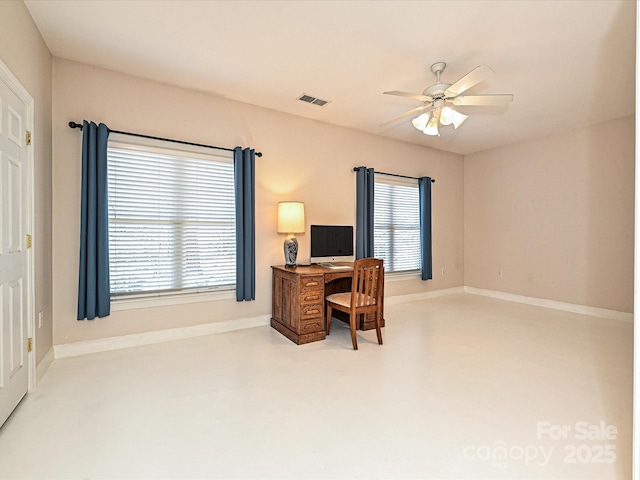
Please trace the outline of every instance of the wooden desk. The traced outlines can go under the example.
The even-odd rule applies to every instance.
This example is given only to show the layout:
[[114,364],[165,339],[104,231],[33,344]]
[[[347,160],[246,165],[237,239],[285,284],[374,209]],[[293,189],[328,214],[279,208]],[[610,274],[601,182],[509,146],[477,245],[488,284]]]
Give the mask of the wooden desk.
[[[325,317],[325,297],[332,293],[349,291],[351,287],[351,281],[353,273],[353,263],[342,263],[350,267],[346,269],[332,269],[318,265],[304,266],[289,268],[282,265],[272,266],[272,311],[271,326],[279,332],[297,344],[302,344],[322,340],[326,338]],[[375,328],[375,319],[373,315],[368,315],[363,317],[358,328],[362,330],[367,330]],[[341,312],[336,311],[334,317],[345,320],[339,316]]]

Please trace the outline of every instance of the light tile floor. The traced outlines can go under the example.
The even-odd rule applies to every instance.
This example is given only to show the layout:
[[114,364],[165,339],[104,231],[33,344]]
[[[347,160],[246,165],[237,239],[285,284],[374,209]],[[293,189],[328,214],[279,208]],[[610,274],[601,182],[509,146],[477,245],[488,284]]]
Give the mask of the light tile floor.
[[385,345],[377,346],[374,331],[359,332],[360,351],[352,351],[348,328],[338,321],[328,340],[298,347],[269,327],[264,327],[55,361],[35,392],[30,393],[0,431],[0,478],[365,478],[488,479],[631,479],[633,325],[626,323],[463,294],[416,302],[386,306]]

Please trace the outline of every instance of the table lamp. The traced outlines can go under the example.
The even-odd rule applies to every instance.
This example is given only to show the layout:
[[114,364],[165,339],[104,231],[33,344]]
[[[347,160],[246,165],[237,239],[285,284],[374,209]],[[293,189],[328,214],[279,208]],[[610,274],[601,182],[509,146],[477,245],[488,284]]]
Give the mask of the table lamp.
[[293,233],[305,233],[305,222],[304,203],[300,202],[279,202],[278,207],[278,233],[286,233],[287,237],[284,242],[284,254],[286,263],[285,267],[295,267],[298,249],[298,242]]

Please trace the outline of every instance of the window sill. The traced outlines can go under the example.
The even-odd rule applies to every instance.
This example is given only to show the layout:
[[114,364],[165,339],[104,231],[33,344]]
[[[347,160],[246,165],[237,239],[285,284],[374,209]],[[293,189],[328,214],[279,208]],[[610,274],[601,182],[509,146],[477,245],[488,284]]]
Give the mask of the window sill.
[[224,300],[236,300],[235,290],[220,290],[222,291],[160,296],[113,299],[111,301],[111,311],[121,311],[174,305],[206,302]]
[[410,280],[421,279],[421,271],[412,271],[410,272],[400,272],[394,273],[395,272],[385,273],[385,282],[405,281]]

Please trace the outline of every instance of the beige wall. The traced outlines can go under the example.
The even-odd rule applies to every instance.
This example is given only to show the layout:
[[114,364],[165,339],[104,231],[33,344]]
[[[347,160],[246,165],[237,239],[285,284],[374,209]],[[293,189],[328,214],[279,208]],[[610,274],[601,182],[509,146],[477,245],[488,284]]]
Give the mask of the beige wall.
[[[434,273],[446,268],[447,275],[436,275],[433,281],[407,280],[387,283],[387,296],[463,285],[463,160],[461,156],[395,141],[221,98],[56,58],[53,67],[54,203],[53,247],[55,344],[59,344],[148,331],[267,315],[271,313],[271,265],[283,263],[282,243],[285,237],[276,233],[277,201],[296,200],[305,202],[307,223],[354,224],[355,177],[352,168],[362,164],[384,171],[414,176],[429,175],[436,179],[433,190],[434,254]],[[81,133],[68,127],[66,123],[84,119],[102,122],[115,129],[228,147],[250,146],[265,154],[256,160],[257,246],[257,293],[255,302],[238,303],[231,300],[113,312],[108,318],[77,322],[76,315],[79,220]],[[309,256],[309,235],[297,235],[301,245],[299,257],[302,261]]]
[[[535,141],[463,157],[289,115],[210,95],[56,58],[53,62],[53,135],[54,141],[53,196],[53,288],[54,344],[58,344],[214,322],[270,315],[271,307],[270,265],[282,262],[282,236],[275,232],[276,204],[282,200],[300,200],[306,203],[307,223],[354,224],[354,165],[367,165],[385,171],[415,176],[430,175],[437,180],[433,190],[434,216],[434,281],[423,282],[415,279],[387,282],[386,296],[402,295],[464,285],[620,311],[632,312],[633,271],[634,123],[631,117]],[[230,300],[112,312],[106,319],[78,322],[75,318],[76,305],[81,133],[67,128],[67,121],[86,119],[107,123],[111,128],[224,146],[252,146],[265,154],[257,160],[257,301],[241,303]],[[309,256],[309,233],[299,235],[301,261]]]
[[[465,256],[465,285],[510,293],[626,312],[633,312],[634,206],[634,164],[635,126],[633,117],[626,117],[568,133],[472,155],[465,157]],[[504,276],[498,277],[497,270],[502,270]]]
[[11,0],[0,2],[0,57],[33,98],[35,109],[34,142],[34,175],[35,209],[33,240],[34,238],[35,288],[35,312],[43,312],[44,324],[42,328],[36,328],[36,360],[38,364],[52,347],[53,331],[52,289],[51,210],[52,185],[51,178],[51,111],[52,95],[51,78],[52,57],[23,2]]

